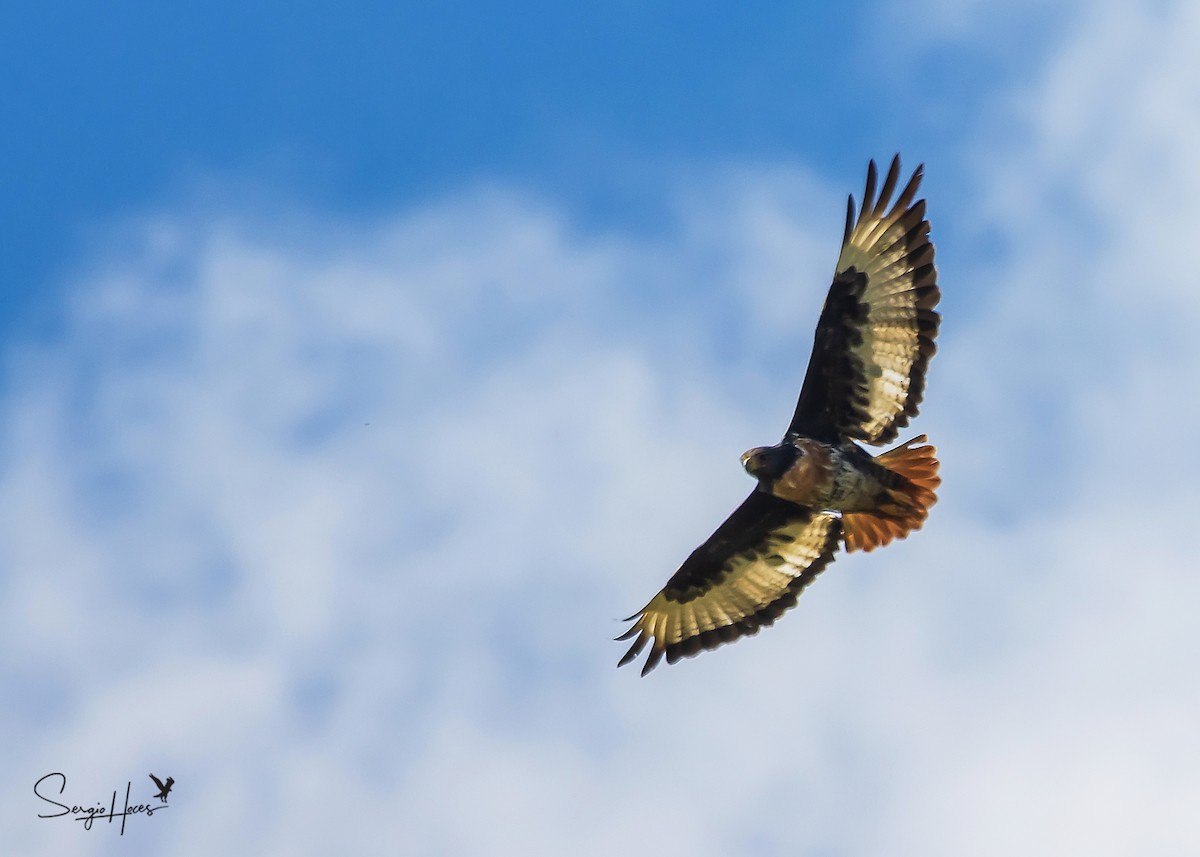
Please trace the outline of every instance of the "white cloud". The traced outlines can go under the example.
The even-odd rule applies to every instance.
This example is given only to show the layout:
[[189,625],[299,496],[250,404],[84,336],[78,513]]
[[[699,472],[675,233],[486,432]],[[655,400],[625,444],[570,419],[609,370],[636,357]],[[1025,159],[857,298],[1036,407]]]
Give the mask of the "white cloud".
[[[1086,9],[1036,87],[996,108],[1014,127],[1001,153],[985,139],[974,144],[985,199],[933,199],[934,219],[979,217],[1008,251],[988,270],[942,271],[947,299],[972,289],[973,312],[948,317],[921,422],[943,451],[947,481],[927,531],[878,555],[842,557],[777,629],[643,679],[615,669],[617,616],[634,610],[749,488],[735,455],[778,432],[789,414],[838,234],[839,188],[785,170],[728,170],[681,192],[678,227],[659,240],[578,232],[551,204],[487,188],[376,225],[204,212],[147,218],[76,284],[63,343],[11,350],[0,459],[0,637],[5,733],[2,825],[25,853],[212,853],[221,848],[283,854],[379,849],[419,853],[837,853],[841,854],[1186,853],[1200,845],[1193,669],[1197,589],[1188,537],[1196,457],[1164,431],[1198,417],[1189,391],[1200,360],[1188,323],[1197,305],[1187,245],[1200,178],[1190,159],[1200,137],[1193,115],[1197,14],[1185,5],[1136,10],[1114,4]],[[31,782],[55,768],[69,773],[68,794],[89,801],[149,770],[178,779],[168,816],[133,820],[124,840],[32,818]]]
[[[8,716],[7,727],[37,737],[9,753],[13,769],[64,768],[77,801],[103,795],[108,778],[171,770],[191,807],[129,846],[210,852],[215,842],[252,841],[269,854],[357,841],[367,848],[387,829],[425,846],[529,840],[550,852],[590,826],[599,844],[635,835],[588,808],[598,798],[641,819],[646,792],[609,793],[631,758],[628,717],[618,709],[614,617],[630,610],[748,486],[730,450],[754,441],[746,418],[713,393],[706,365],[690,367],[619,292],[687,258],[676,248],[712,238],[692,223],[665,249],[617,237],[572,237],[558,215],[519,197],[484,192],[353,235],[270,237],[258,224],[212,215],[156,220],[140,228],[141,246],[78,284],[65,346],[13,354],[3,490],[9,582],[3,605],[9,686],[40,684],[41,699]],[[45,822],[23,843],[32,851],[88,847]],[[19,783],[11,821],[29,814],[28,783]],[[691,359],[706,347],[684,341],[679,351]],[[507,784],[511,817],[496,800]],[[704,459],[727,464],[692,472]]]

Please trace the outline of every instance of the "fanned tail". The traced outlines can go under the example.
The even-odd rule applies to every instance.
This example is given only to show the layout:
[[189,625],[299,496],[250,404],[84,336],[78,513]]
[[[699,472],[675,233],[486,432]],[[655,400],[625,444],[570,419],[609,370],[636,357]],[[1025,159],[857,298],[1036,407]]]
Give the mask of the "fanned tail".
[[920,435],[874,458],[875,462],[900,478],[886,488],[891,502],[883,504],[878,511],[849,513],[843,514],[843,530],[847,551],[863,550],[868,551],[887,544],[896,538],[903,538],[911,531],[920,529],[928,515],[930,507],[936,502],[936,488],[940,485],[939,466],[935,447],[925,444],[928,436]]

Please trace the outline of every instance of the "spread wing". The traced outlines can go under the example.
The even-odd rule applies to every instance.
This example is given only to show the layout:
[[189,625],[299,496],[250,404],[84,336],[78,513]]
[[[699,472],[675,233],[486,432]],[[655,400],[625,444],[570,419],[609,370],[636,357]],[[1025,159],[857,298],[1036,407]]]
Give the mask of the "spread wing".
[[829,513],[817,512],[770,495],[756,489],[701,546],[689,556],[664,587],[643,609],[629,618],[634,624],[618,641],[638,635],[618,666],[633,660],[649,642],[651,649],[641,675],[653,669],[665,654],[668,664],[756,632],[796,604],[798,594],[832,561],[841,533],[840,519]]
[[899,155],[895,156],[877,200],[874,195],[878,172],[871,161],[862,206],[856,220],[852,195],[849,200],[845,233],[835,275],[817,326],[813,352],[789,434],[809,436],[833,443],[850,438],[873,444],[889,443],[917,412],[923,393],[927,364],[934,351],[940,316],[934,309],[940,298],[924,200],[913,202],[924,171],[919,166],[892,206],[888,207],[899,176]]
[[152,773],[148,775],[154,782],[156,786],[161,792],[165,787],[163,782]]

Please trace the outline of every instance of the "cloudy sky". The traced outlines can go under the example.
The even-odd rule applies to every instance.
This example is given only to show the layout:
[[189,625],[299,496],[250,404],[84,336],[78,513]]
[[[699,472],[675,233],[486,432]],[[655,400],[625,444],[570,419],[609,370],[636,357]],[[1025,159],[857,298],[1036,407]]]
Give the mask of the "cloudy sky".
[[[39,855],[381,854],[458,855],[1191,855],[1200,851],[1200,637],[1195,550],[1200,294],[1192,253],[1200,230],[1200,5],[1180,2],[756,4],[753,11],[708,11],[686,3],[231,4],[13,4],[0,14],[0,90],[6,118],[0,151],[0,825],[16,853]],[[790,416],[837,249],[845,193],[860,192],[867,160],[898,152],[910,168],[923,161],[944,297],[942,338],[919,422],[943,453],[942,498],[924,531],[877,554],[842,556],[774,629],[640,679],[611,638],[749,489],[739,452],[777,439]],[[85,805],[153,794],[146,772],[176,778],[170,808],[117,829],[46,818],[32,784],[51,771],[67,776],[61,800]]]

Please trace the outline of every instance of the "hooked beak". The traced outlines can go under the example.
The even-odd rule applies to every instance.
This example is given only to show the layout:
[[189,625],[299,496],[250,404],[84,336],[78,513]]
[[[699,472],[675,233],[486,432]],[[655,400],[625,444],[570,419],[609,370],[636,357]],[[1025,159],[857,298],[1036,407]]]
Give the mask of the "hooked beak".
[[764,464],[764,449],[761,447],[756,447],[745,452],[741,457],[741,462],[744,469],[749,473],[757,478]]

